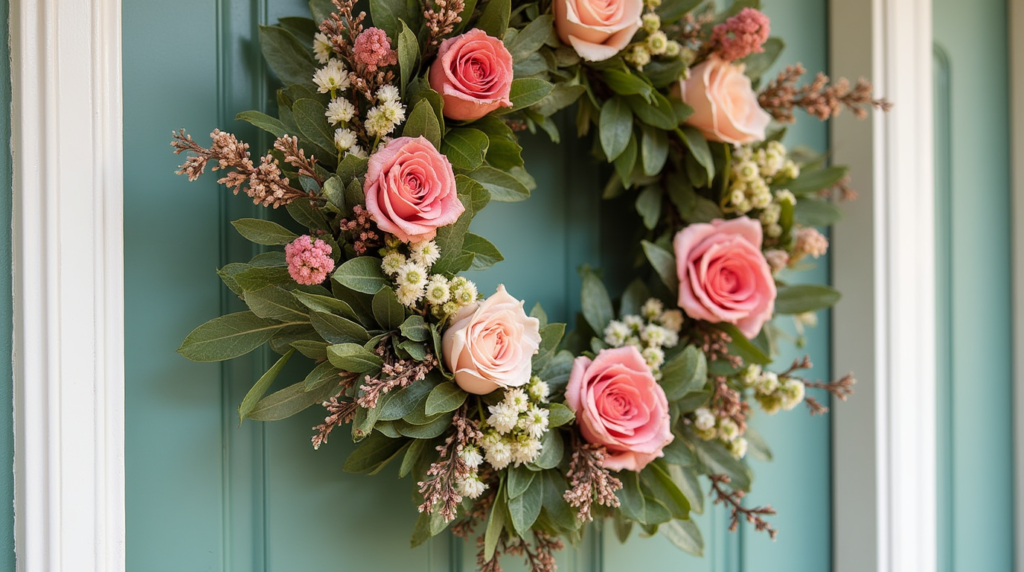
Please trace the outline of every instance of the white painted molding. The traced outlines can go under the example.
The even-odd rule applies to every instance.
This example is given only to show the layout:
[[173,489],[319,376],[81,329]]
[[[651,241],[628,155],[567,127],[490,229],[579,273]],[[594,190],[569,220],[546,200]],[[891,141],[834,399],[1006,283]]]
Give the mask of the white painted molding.
[[1024,0],[1009,0],[1008,37],[1009,41],[1011,128],[1010,138],[1011,150],[1012,253],[1013,269],[1012,283],[1014,356],[1014,436],[1015,536],[1017,549],[1015,553],[1015,568],[1017,572],[1024,572],[1024,523],[1024,38],[1019,31],[1024,30]]
[[845,297],[834,311],[834,373],[856,372],[859,383],[855,397],[833,409],[834,570],[838,572],[934,572],[936,568],[936,346],[933,337],[936,322],[932,86],[931,0],[832,0],[830,4],[832,75],[870,78],[878,91],[897,105],[889,115],[875,114],[870,121],[859,122],[848,116],[839,117],[832,131],[833,161],[853,167],[854,187],[861,192],[860,199],[847,206],[845,219],[834,228],[833,279]]
[[16,555],[20,572],[120,572],[124,570],[124,398],[121,53],[121,6],[119,0],[13,0],[10,21],[13,86],[12,141],[14,165],[13,272],[15,304],[14,353]]

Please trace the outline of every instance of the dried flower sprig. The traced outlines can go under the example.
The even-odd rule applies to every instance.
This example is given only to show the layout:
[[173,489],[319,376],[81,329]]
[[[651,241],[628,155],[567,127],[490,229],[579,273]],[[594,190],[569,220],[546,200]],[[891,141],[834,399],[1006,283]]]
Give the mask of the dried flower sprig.
[[340,425],[350,423],[357,412],[358,406],[355,402],[338,398],[351,387],[358,375],[353,373],[342,372],[337,393],[321,404],[329,412],[323,423],[312,428],[317,432],[312,438],[312,443],[315,450],[328,442],[328,438],[333,429]]
[[383,237],[373,220],[372,214],[360,205],[355,205],[352,210],[355,218],[349,219],[344,218],[339,221],[340,232],[348,234],[349,243],[351,243],[358,257],[363,255],[375,248],[381,247],[384,243]]
[[313,179],[319,186],[323,186],[324,181],[316,169],[317,159],[311,155],[307,158],[304,151],[298,147],[298,137],[286,135],[277,139],[274,143],[274,148],[281,152],[284,156],[285,162],[294,167],[299,175]]
[[[855,392],[853,387],[857,381],[850,372],[836,381],[826,383],[822,382],[812,382],[794,374],[798,371],[810,369],[814,366],[807,355],[802,358],[794,360],[793,364],[785,371],[779,374],[779,379],[790,379],[800,382],[807,388],[822,389],[841,401],[845,401]],[[830,409],[811,397],[806,397],[805,401],[812,415],[819,415],[827,413]]]
[[578,509],[578,515],[581,520],[587,522],[593,520],[591,509],[593,502],[610,508],[619,506],[620,502],[614,493],[623,486],[619,479],[611,475],[610,471],[599,464],[607,454],[603,446],[586,443],[574,433],[572,439],[573,454],[567,475],[571,488],[564,493],[563,498],[573,507]]
[[540,531],[533,531],[534,538],[533,551],[528,541],[520,537],[510,538],[508,534],[502,534],[491,560],[486,560],[484,545],[484,536],[478,538],[477,543],[479,550],[477,554],[477,562],[480,572],[503,572],[499,561],[501,556],[506,554],[523,557],[531,572],[554,572],[557,568],[554,553],[564,548],[564,543],[559,539]]
[[356,400],[359,406],[369,410],[375,408],[380,398],[392,390],[404,388],[414,382],[422,380],[438,363],[435,357],[428,352],[422,361],[399,359],[389,351],[389,341],[386,337],[376,348],[375,353],[382,358],[383,362],[381,374],[377,377],[365,376],[363,384],[358,388],[361,394]]
[[708,476],[711,480],[712,490],[710,494],[714,497],[713,503],[727,505],[731,514],[729,531],[734,532],[738,529],[739,519],[743,518],[748,522],[754,525],[756,532],[767,532],[772,540],[776,540],[778,532],[762,517],[766,515],[774,515],[778,513],[769,505],[761,507],[747,508],[742,505],[742,500],[745,496],[745,492],[741,490],[727,490],[725,486],[731,484],[731,479],[725,474],[712,474]]
[[465,7],[464,0],[426,0],[427,7],[424,13],[425,24],[429,32],[428,39],[426,44],[427,56],[439,47],[440,42],[454,30],[455,25],[461,22],[461,13]]
[[842,78],[830,83],[830,77],[819,72],[811,83],[797,87],[796,82],[806,73],[806,69],[799,63],[787,67],[760,92],[759,97],[759,105],[781,123],[793,123],[795,119],[792,110],[796,108],[801,108],[811,115],[821,120],[826,120],[836,116],[845,108],[850,110],[859,120],[866,117],[871,106],[887,113],[893,105],[884,98],[872,98],[872,84],[861,77],[852,88],[848,79]]
[[468,478],[474,470],[466,461],[461,454],[466,447],[478,442],[482,436],[478,422],[466,417],[466,405],[455,414],[452,421],[453,433],[448,436],[443,444],[437,447],[439,454],[439,460],[431,464],[425,480],[417,483],[419,492],[424,497],[424,501],[418,508],[419,512],[431,512],[436,509],[446,522],[450,522],[456,518],[459,505],[462,501],[462,496],[458,491],[458,483]]
[[689,335],[692,343],[701,349],[709,361],[726,360],[736,370],[743,366],[742,357],[729,354],[727,345],[732,342],[732,337],[726,332],[711,324],[695,320],[690,322],[693,327]]
[[226,169],[235,169],[216,182],[231,188],[236,195],[244,187],[246,194],[253,199],[254,204],[277,208],[299,198],[312,196],[304,191],[291,187],[288,178],[283,175],[276,158],[269,154],[261,158],[260,166],[256,166],[251,157],[248,144],[240,141],[234,135],[215,129],[211,134],[212,143],[210,148],[204,148],[193,141],[190,135],[183,129],[172,133],[172,145],[175,154],[190,152],[195,154],[188,157],[175,174],[185,174],[190,181],[195,181],[204,171],[206,166],[212,161],[211,171]]
[[709,407],[719,419],[730,419],[736,424],[738,431],[736,437],[744,436],[747,427],[746,420],[749,410],[749,404],[743,398],[742,394],[728,385],[726,376],[719,376],[714,378],[713,385],[713,394],[709,403]]

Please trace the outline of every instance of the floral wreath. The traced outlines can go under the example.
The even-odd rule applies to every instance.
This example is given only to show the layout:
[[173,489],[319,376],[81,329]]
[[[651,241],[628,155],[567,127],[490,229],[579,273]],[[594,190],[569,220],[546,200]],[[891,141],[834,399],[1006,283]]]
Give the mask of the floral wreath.
[[[829,242],[815,229],[839,218],[834,199],[850,198],[845,168],[824,166],[824,157],[786,149],[781,141],[797,107],[824,121],[846,108],[862,118],[871,107],[890,108],[863,79],[854,85],[819,74],[810,84],[798,85],[804,68],[791,65],[757,92],[754,88],[783,49],[756,1],[736,1],[723,14],[699,0],[485,0],[426,0],[422,8],[405,0],[370,0],[372,28],[350,0],[312,0],[312,19],[289,18],[259,31],[264,57],[281,82],[277,118],[251,110],[237,117],[275,135],[274,148],[256,162],[236,136],[215,129],[208,149],[181,131],[174,134],[175,153],[190,153],[179,173],[195,181],[207,167],[227,172],[218,182],[266,207],[284,207],[304,233],[261,218],[233,222],[242,237],[270,248],[246,263],[229,263],[217,273],[250,310],[218,317],[191,332],[178,351],[192,361],[226,361],[268,344],[281,357],[258,380],[239,405],[240,420],[277,421],[315,405],[327,410],[311,441],[317,449],[343,424],[358,444],[344,470],[372,475],[394,460],[415,481],[420,515],[411,540],[414,546],[448,528],[460,537],[478,536],[480,569],[498,570],[501,553],[519,554],[535,572],[555,570],[553,551],[580,540],[590,520],[612,518],[623,542],[634,524],[699,556],[704,541],[688,513],[704,503],[699,475],[708,476],[713,499],[731,509],[733,531],[742,518],[775,538],[770,508],[740,504],[753,479],[745,455],[769,456],[766,444],[746,427],[754,402],[768,415],[805,403],[814,415],[828,410],[805,390],[822,389],[843,401],[852,391],[852,376],[824,384],[801,378],[807,358],[778,373],[767,370],[779,330],[770,321],[783,313],[804,324],[840,298],[829,286],[787,285],[778,274],[826,253]],[[503,257],[486,238],[467,232],[472,218],[491,201],[526,200],[535,184],[524,166],[516,133],[526,129],[560,137],[551,115],[575,104],[577,135],[597,134],[594,154],[615,166],[605,197],[632,192],[647,234],[639,246],[647,263],[616,303],[595,271],[582,268],[582,320],[570,336],[537,305],[530,313],[502,286],[485,298],[462,272],[489,268]],[[306,379],[266,396],[279,373],[297,351],[311,361]]]

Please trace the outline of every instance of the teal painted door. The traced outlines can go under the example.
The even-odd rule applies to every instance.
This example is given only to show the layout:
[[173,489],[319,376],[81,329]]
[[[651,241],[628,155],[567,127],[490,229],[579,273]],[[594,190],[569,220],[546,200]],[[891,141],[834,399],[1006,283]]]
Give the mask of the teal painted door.
[[[234,131],[262,149],[267,140],[231,118],[240,110],[264,108],[272,93],[255,38],[258,24],[305,11],[300,0],[124,0],[127,485],[128,570],[134,572],[227,571],[299,572],[333,570],[473,570],[475,548],[443,537],[413,551],[407,547],[415,518],[409,482],[398,480],[393,469],[373,478],[340,472],[350,445],[341,437],[315,452],[309,444],[310,429],[323,415],[314,408],[282,423],[237,425],[236,407],[270,355],[257,355],[222,364],[194,364],[173,353],[183,337],[195,326],[223,312],[235,311],[235,302],[213,273],[216,267],[254,254],[227,223],[234,218],[264,214],[206,179],[193,185],[172,174],[178,163],[168,145],[170,132],[183,126],[199,138],[216,127]],[[738,534],[726,533],[727,515],[709,506],[699,518],[708,542],[707,558],[697,559],[678,551],[663,538],[636,538],[623,547],[609,531],[591,535],[580,548],[562,553],[560,570],[680,570],[698,572],[820,572],[831,567],[829,419],[798,412],[754,421],[774,446],[775,464],[756,463],[757,479],[750,502],[771,504],[779,510],[780,540],[774,543],[743,528]],[[541,301],[553,319],[566,319],[578,310],[577,265],[606,266],[611,283],[628,283],[621,261],[610,256],[630,222],[620,220],[630,207],[598,200],[602,183],[587,154],[590,141],[574,141],[571,118],[565,118],[562,145],[554,146],[542,136],[527,138],[525,159],[539,186],[528,202],[490,205],[474,222],[506,255],[506,261],[473,278],[487,292],[501,282],[530,305]],[[802,61],[811,69],[824,69],[827,24],[824,0],[777,0],[765,6],[777,32],[785,35],[790,46],[783,63]],[[819,377],[828,377],[828,319],[824,313],[808,344]],[[825,126],[804,118],[788,142],[824,150]],[[806,279],[827,281],[827,261]],[[795,349],[779,359],[788,363]]]
[[[0,266],[4,269],[0,274],[0,315],[3,325],[0,329],[0,355],[11,355],[13,320],[11,272],[11,246],[12,178],[10,114],[11,106],[11,73],[9,57],[0,58],[0,189],[4,189],[0,198]],[[0,569],[13,570],[15,566],[14,543],[14,492],[13,471],[0,470]],[[0,467],[12,467],[14,462],[13,407],[0,406]],[[0,404],[12,404],[13,376],[11,361],[5,361],[0,366]],[[0,22],[4,26],[0,31],[0,45],[9,46],[9,4],[8,0],[0,0]]]
[[1013,499],[1011,295],[1011,224],[1009,163],[1007,0],[936,0],[934,7],[936,172],[938,248],[939,462],[939,572],[1013,569]]

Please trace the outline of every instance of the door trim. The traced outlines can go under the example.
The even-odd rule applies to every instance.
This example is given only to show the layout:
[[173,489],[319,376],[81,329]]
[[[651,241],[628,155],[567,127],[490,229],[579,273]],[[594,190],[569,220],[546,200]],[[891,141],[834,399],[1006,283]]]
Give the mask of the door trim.
[[833,362],[836,375],[855,370],[859,381],[856,397],[833,409],[834,569],[838,572],[933,572],[936,568],[936,344],[931,335],[936,325],[932,86],[932,0],[831,0],[831,71],[835,76],[870,77],[878,91],[897,104],[889,115],[876,114],[861,123],[845,114],[834,121],[832,132],[833,161],[851,166],[860,198],[845,208],[845,219],[834,227],[833,279],[845,296],[834,312]]
[[1010,105],[1011,185],[1012,220],[1011,228],[1012,242],[1013,286],[1012,290],[1013,318],[1014,378],[1013,382],[1014,400],[1013,416],[1014,424],[1014,436],[1015,547],[1015,568],[1017,572],[1024,572],[1024,523],[1024,40],[1018,31],[1024,29],[1024,0],[1008,0],[1008,21]]
[[10,15],[12,71],[13,232],[15,468],[16,555],[18,571],[124,571],[124,397],[121,52],[121,9],[120,0],[13,0]]

